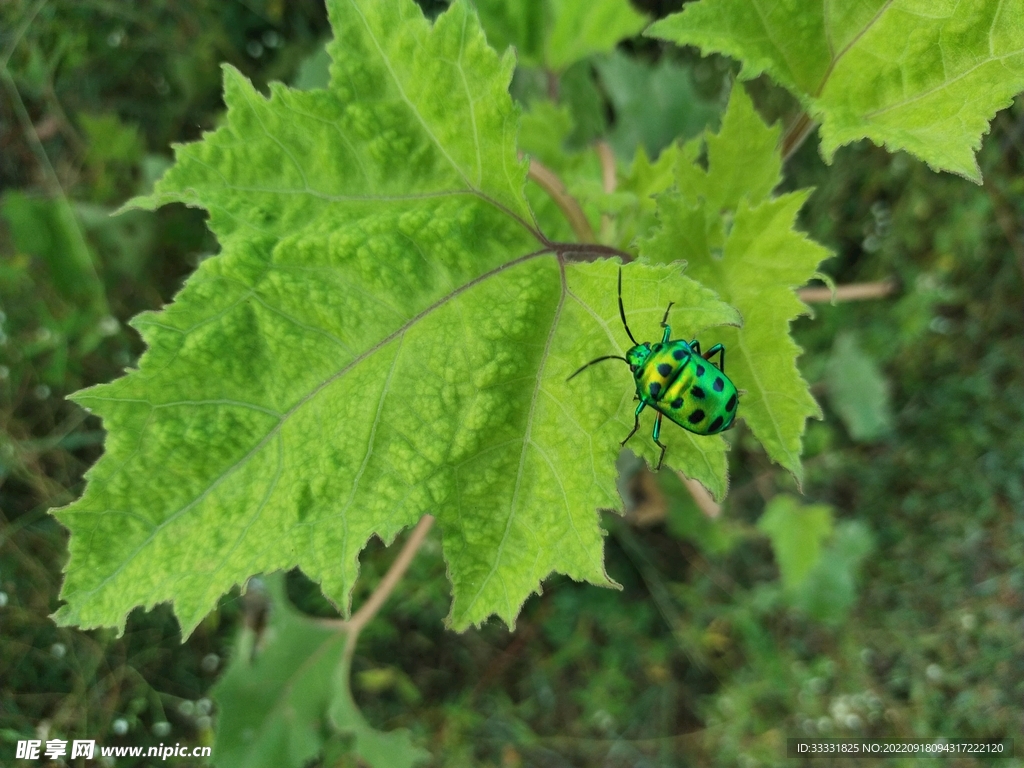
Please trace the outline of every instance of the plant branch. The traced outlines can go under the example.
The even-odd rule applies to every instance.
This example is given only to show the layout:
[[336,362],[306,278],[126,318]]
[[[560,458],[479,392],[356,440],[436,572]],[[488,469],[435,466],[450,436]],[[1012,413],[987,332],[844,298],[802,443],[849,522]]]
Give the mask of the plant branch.
[[558,73],[550,69],[545,69],[547,95],[550,100],[557,104],[560,99],[560,86]]
[[423,516],[412,531],[395,560],[368,599],[344,624],[353,639],[377,613],[407,570],[435,520],[434,516],[428,514]]
[[[609,144],[603,140],[598,140],[594,146],[599,159],[602,171],[602,189],[607,194],[615,193],[617,185],[617,172],[614,154]],[[604,212],[601,216],[601,229],[602,239],[607,239],[611,226],[611,217]]]
[[578,239],[585,243],[595,242],[596,238],[592,228],[582,208],[577,200],[567,192],[564,184],[556,174],[537,160],[530,159],[528,177],[539,185],[554,201],[565,216]]
[[599,158],[602,170],[602,181],[603,191],[610,194],[616,191],[617,185],[617,172],[615,159],[613,151],[608,142],[601,140],[596,142],[595,148]]
[[796,152],[818,124],[808,116],[806,112],[801,112],[799,116],[787,129],[782,137],[780,149],[784,164]]
[[363,605],[348,619],[318,619],[317,623],[347,634],[345,656],[350,657],[362,629],[373,619],[404,575],[434,522],[434,516],[428,514],[423,516],[414,528],[397,556],[380,582]]
[[896,282],[890,279],[880,281],[864,283],[859,283],[837,286],[834,292],[828,287],[815,287],[799,289],[798,296],[802,301],[810,303],[824,303],[834,301],[851,301],[881,298],[892,294],[897,288]]
[[687,477],[681,472],[676,472],[679,477],[702,513],[707,517],[713,519],[718,517],[721,511],[721,506],[715,502],[713,498],[706,488],[699,482]]

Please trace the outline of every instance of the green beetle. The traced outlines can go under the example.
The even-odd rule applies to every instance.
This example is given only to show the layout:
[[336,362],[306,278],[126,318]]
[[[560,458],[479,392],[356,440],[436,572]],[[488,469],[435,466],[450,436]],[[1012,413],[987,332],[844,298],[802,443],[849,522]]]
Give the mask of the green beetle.
[[[656,469],[660,469],[667,447],[659,441],[663,415],[688,431],[700,435],[714,435],[732,427],[738,408],[738,390],[724,372],[724,345],[716,344],[703,354],[698,341],[672,340],[667,319],[673,303],[669,304],[661,323],[664,333],[660,343],[637,342],[628,327],[622,300],[622,276],[620,268],[618,283],[618,305],[624,328],[633,344],[624,357],[616,355],[603,356],[589,362],[568,377],[567,382],[592,364],[611,359],[622,360],[628,364],[633,375],[639,404],[636,409],[634,427],[622,442],[623,446],[638,431],[640,414],[649,405],[658,412],[651,437],[662,450]],[[718,354],[718,366],[712,363],[711,358]]]

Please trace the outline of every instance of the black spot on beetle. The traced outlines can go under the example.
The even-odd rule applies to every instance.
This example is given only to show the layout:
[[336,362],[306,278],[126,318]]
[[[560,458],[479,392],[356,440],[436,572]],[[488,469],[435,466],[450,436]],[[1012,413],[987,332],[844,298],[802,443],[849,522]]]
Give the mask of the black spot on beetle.
[[678,409],[682,407],[684,401],[683,398],[678,398],[671,402],[671,408]]
[[699,377],[703,376],[705,372],[705,369],[703,365],[698,364],[696,370],[696,375]]
[[657,382],[652,382],[649,387],[650,392],[651,396],[657,398],[660,393],[661,389],[661,384]]
[[730,398],[726,405],[726,410],[731,411],[735,409],[737,398],[735,392]]
[[682,360],[687,354],[685,350],[681,348],[678,348],[673,351],[673,357],[677,360]]
[[666,363],[662,363],[657,366],[657,369],[660,375],[664,377],[668,377],[672,372],[672,366]]
[[691,388],[691,394],[696,398],[701,399],[705,398],[706,394],[702,388],[697,386]]
[[705,414],[703,410],[698,409],[689,414],[688,420],[691,424],[695,424],[701,421],[705,418]]
[[714,381],[713,387],[714,391],[719,392],[723,391],[724,387],[724,383],[722,378],[716,378],[715,383]]
[[722,416],[718,416],[709,426],[709,431],[713,433],[717,432],[723,424],[723,420]]

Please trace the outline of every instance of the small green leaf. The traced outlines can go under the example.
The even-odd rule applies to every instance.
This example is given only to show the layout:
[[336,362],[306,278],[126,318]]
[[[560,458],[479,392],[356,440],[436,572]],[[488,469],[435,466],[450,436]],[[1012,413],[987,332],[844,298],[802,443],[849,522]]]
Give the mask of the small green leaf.
[[562,171],[567,164],[574,165],[576,156],[566,151],[566,142],[574,127],[574,121],[569,107],[543,99],[533,101],[520,120],[519,147],[530,156],[539,160],[552,169]]
[[772,498],[758,523],[758,528],[769,537],[781,575],[783,587],[788,590],[798,587],[819,561],[823,542],[831,535],[833,528],[831,507],[824,505],[803,505],[793,496],[782,494]]
[[84,132],[88,149],[85,156],[85,162],[92,166],[100,166],[106,162],[134,163],[140,161],[145,151],[145,144],[137,126],[123,123],[115,113],[96,115],[79,114],[77,118]]
[[341,628],[329,627],[294,610],[285,594],[283,574],[275,574],[265,580],[270,600],[270,620],[257,645],[252,629],[243,628],[227,670],[211,692],[219,709],[213,760],[221,768],[300,768],[330,746],[331,730],[354,737],[353,751],[374,768],[407,768],[430,756],[412,743],[407,731],[380,732],[370,727],[352,701],[349,689],[350,660],[344,656],[348,634]]
[[498,51],[515,45],[520,63],[541,66],[549,70],[559,71],[596,53],[611,51],[619,41],[638,34],[646,24],[647,18],[633,9],[627,0],[473,0],[489,41]]
[[789,335],[790,320],[807,310],[793,290],[811,278],[829,251],[792,228],[809,191],[797,191],[773,198],[770,191],[778,182],[782,162],[776,149],[777,129],[764,126],[740,85],[733,91],[720,133],[707,136],[707,171],[697,162],[694,148],[676,164],[677,189],[658,196],[659,229],[640,243],[640,253],[655,261],[689,260],[689,274],[713,289],[745,318],[742,328],[718,328],[713,336],[699,339],[705,347],[720,342],[726,345],[726,372],[742,391],[738,415],[744,419],[770,456],[802,481],[801,444],[806,418],[821,414],[794,362],[801,351]]
[[703,53],[722,52],[743,62],[742,78],[751,78],[765,72],[798,97],[812,118],[822,123],[821,153],[829,162],[838,147],[865,137],[893,151],[904,149],[918,156],[936,170],[951,170],[979,183],[982,177],[974,156],[995,112],[1010,105],[1013,96],[1024,88],[1024,3],[987,0],[965,3],[948,0],[924,3],[913,0],[876,0],[839,6],[817,0],[803,0],[782,4],[765,0],[702,0],[651,26],[647,34],[685,45],[698,45]]
[[699,134],[707,127],[717,127],[721,112],[720,105],[703,99],[694,90],[689,69],[665,58],[654,66],[619,52],[615,52],[594,62],[615,113],[615,123],[607,139],[619,156],[628,160],[634,155],[638,146],[642,146],[651,157],[656,156],[675,139],[689,139]]
[[[674,143],[665,148],[652,163],[643,147],[638,146],[632,163],[626,173],[620,176],[616,192],[607,196],[594,196],[596,205],[604,211],[615,214],[609,225],[609,240],[624,248],[632,247],[638,236],[651,231],[657,222],[657,207],[656,196],[670,188],[676,183],[675,168],[687,156],[692,162],[700,148],[699,143],[695,140],[681,146]],[[605,204],[600,204],[603,197]]]
[[570,146],[579,149],[587,147],[595,140],[604,135],[607,126],[606,105],[605,99],[598,86],[590,58],[571,65],[561,73],[558,84],[559,98],[561,103],[568,105],[573,115],[575,126],[569,141]]
[[858,521],[844,521],[837,526],[831,541],[827,544],[817,562],[789,597],[792,604],[815,620],[832,625],[839,625],[844,622],[857,599],[857,580],[862,562],[873,549],[873,539],[866,525]]
[[329,87],[330,69],[331,58],[325,46],[319,46],[301,61],[297,72],[292,82],[293,87],[299,90],[309,90]]
[[7,191],[0,199],[0,213],[7,222],[16,247],[19,251],[39,258],[47,264],[54,286],[68,299],[90,308],[97,314],[108,313],[104,288],[96,273],[94,255],[84,238],[78,214],[68,201],[63,199],[54,200],[30,197],[18,191]]
[[851,333],[841,333],[836,337],[827,370],[827,382],[830,402],[843,421],[854,440],[865,441],[877,440],[892,432],[892,419],[888,383],[875,362],[858,344],[855,335]]

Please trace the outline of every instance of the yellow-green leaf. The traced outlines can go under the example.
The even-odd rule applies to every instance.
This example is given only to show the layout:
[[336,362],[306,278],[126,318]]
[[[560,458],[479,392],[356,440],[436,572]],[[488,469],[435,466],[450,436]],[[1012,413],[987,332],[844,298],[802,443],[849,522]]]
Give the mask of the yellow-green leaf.
[[871,0],[843,5],[822,0],[798,0],[784,3],[762,0],[702,0],[651,26],[647,33],[683,45],[698,45],[704,53],[720,52],[743,62],[742,78],[751,78],[765,72],[797,96],[813,119],[821,122],[821,153],[829,161],[838,147],[865,137],[891,151],[906,150],[926,161],[933,169],[952,171],[980,183],[981,175],[974,156],[995,112],[1010,105],[1013,96],[1024,88],[1024,0],[926,0]]

